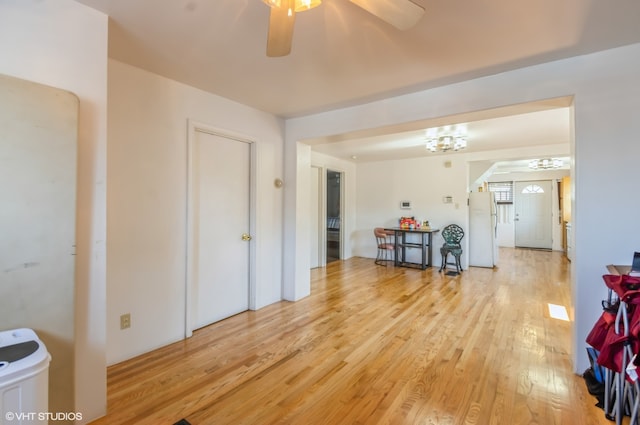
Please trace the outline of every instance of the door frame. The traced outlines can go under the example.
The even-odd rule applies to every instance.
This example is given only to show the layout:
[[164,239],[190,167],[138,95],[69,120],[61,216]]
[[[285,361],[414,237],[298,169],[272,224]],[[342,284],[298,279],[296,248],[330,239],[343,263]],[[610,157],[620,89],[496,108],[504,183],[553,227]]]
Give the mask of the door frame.
[[[327,171],[329,170],[340,173],[340,215],[341,219],[340,230],[340,259],[344,259],[345,246],[347,242],[345,240],[345,229],[347,225],[347,221],[346,217],[348,212],[347,201],[347,186],[348,172],[341,167],[336,167],[331,164],[310,161],[309,173],[313,172],[312,168],[316,168],[320,170],[319,188],[318,188],[320,200],[318,205],[319,209],[318,213],[320,222],[318,240],[319,268],[326,267],[327,230]],[[313,240],[310,236],[309,243]]]
[[[325,174],[325,168],[318,165],[311,165],[310,170],[310,174],[315,173],[317,174],[317,188],[310,187],[310,192],[313,197],[314,193],[317,197],[317,205],[318,209],[315,213],[317,214],[317,223],[315,223],[317,230],[315,235],[311,235],[310,238],[311,243],[317,244],[315,250],[318,256],[316,260],[317,268],[320,268],[326,266],[326,244],[324,240],[326,232],[326,219],[323,220],[325,207],[323,207],[324,199],[323,190],[325,183],[323,177]],[[310,249],[313,253],[313,250],[310,246]]]
[[193,238],[196,209],[194,207],[194,196],[192,184],[195,172],[194,144],[198,132],[230,139],[249,144],[250,148],[249,206],[249,233],[252,237],[249,248],[249,297],[248,304],[250,310],[256,310],[257,300],[255,264],[256,252],[256,219],[257,189],[257,164],[258,144],[248,136],[235,132],[188,119],[187,143],[186,204],[185,273],[185,338],[191,337],[193,333],[193,325],[195,321],[195,303],[193,299],[195,291],[194,287],[196,283],[194,277],[194,243]]

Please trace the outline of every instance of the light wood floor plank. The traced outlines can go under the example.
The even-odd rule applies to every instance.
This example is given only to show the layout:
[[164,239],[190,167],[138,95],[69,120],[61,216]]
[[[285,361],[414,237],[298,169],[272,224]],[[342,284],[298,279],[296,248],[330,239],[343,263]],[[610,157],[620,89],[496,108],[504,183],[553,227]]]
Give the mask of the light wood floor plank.
[[609,424],[580,377],[572,373],[570,358],[570,323],[548,317],[547,303],[569,306],[570,295],[568,265],[561,253],[501,248],[499,269],[471,268],[455,278],[432,269],[424,271],[375,265],[371,259],[355,258],[312,271],[311,296],[297,302],[280,302],[256,311],[246,312],[194,332],[193,337],[108,368],[108,415],[92,424],[172,424],[184,417],[193,425],[254,424],[463,424],[474,425],[497,424],[590,425]]

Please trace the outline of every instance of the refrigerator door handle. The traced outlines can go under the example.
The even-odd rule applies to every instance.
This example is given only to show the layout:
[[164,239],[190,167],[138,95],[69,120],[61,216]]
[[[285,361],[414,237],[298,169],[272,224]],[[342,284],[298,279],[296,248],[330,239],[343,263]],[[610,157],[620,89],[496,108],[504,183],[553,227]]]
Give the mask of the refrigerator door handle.
[[491,215],[493,215],[494,223],[494,236],[497,240],[497,225],[498,217],[497,213],[495,213]]

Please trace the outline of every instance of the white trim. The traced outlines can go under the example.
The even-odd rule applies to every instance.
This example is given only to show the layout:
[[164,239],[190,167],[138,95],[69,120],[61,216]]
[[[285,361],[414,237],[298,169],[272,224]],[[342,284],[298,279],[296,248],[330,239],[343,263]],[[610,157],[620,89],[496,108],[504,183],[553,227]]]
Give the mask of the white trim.
[[194,224],[193,191],[192,185],[194,166],[194,154],[193,150],[196,132],[205,133],[248,143],[250,147],[250,152],[249,215],[249,230],[251,237],[249,252],[249,309],[255,310],[257,305],[256,264],[256,241],[257,173],[258,143],[248,136],[188,119],[187,150],[187,175],[186,182],[187,186],[186,213],[185,288],[185,338],[191,337],[193,332],[193,325],[195,321],[193,307],[194,303],[193,296],[193,254],[192,237]]

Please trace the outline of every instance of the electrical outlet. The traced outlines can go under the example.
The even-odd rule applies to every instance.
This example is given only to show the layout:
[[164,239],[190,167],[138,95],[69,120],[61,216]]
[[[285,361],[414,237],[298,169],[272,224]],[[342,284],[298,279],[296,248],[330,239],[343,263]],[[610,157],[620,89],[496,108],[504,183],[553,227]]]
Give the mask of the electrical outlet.
[[128,313],[120,316],[120,328],[121,330],[125,329],[130,328],[131,324],[131,317],[130,313]]

